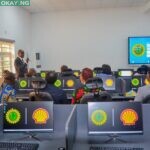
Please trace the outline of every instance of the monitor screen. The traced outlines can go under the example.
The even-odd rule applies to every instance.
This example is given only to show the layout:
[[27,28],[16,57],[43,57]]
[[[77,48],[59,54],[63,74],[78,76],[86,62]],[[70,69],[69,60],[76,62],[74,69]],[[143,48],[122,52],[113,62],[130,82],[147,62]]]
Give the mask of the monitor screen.
[[79,77],[81,72],[79,71],[81,70],[73,70],[73,74],[77,77]]
[[19,90],[32,90],[33,89],[31,83],[31,78],[19,78]]
[[44,70],[40,72],[40,77],[44,79],[46,78],[47,71],[48,72],[50,71],[46,70],[48,71]]
[[107,91],[115,91],[116,89],[115,81],[115,77],[113,76],[101,76],[101,78],[103,81],[103,88]]
[[150,64],[150,37],[129,37],[128,40],[128,60],[129,64]]
[[118,69],[118,76],[123,77],[131,77],[133,75],[134,71],[133,69]]
[[131,80],[131,87],[134,89],[136,89],[142,86],[142,76],[133,76]]
[[88,131],[89,135],[93,135],[106,134],[104,135],[111,134],[142,134],[143,132],[142,112],[142,107],[141,103],[137,102],[113,102],[89,102],[88,105]]
[[146,75],[143,75],[142,78],[142,86],[146,85],[150,85],[150,81],[147,79]]
[[4,124],[4,131],[7,132],[25,132],[29,131],[34,132],[38,131],[39,132],[52,132],[53,130],[53,102],[48,102],[44,101],[46,102],[29,102],[7,103],[4,107],[4,118],[3,116]]

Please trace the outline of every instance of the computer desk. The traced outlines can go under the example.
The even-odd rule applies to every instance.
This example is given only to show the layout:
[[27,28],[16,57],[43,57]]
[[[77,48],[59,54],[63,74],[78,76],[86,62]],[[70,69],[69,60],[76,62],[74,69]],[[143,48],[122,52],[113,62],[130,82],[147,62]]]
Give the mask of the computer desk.
[[120,139],[122,139],[126,141],[126,143],[118,143],[108,144],[104,144],[105,141],[109,139],[107,136],[89,136],[88,133],[87,116],[88,116],[87,105],[78,105],[77,110],[77,121],[78,119],[77,126],[77,132],[76,141],[74,145],[73,150],[90,150],[90,146],[92,145],[93,146],[109,146],[120,147],[118,146],[125,147],[143,147],[144,149],[145,150],[149,150],[150,148],[150,121],[149,117],[150,109],[150,104],[143,104],[143,118],[144,130],[144,134],[142,135],[128,135],[120,136]]
[[58,150],[59,147],[66,147],[65,131],[65,127],[68,117],[70,114],[73,108],[73,105],[54,105],[54,132],[52,133],[36,133],[36,137],[40,139],[41,140],[40,142],[36,140],[28,138],[28,139],[21,140],[22,138],[27,136],[27,134],[23,133],[6,133],[0,134],[0,141],[5,141],[22,142],[28,142],[39,143],[39,149],[37,150],[48,150],[52,149],[53,150]]
[[118,96],[114,95],[116,96],[112,96],[112,101],[127,101],[134,100],[135,97],[133,96],[124,96],[116,95]]

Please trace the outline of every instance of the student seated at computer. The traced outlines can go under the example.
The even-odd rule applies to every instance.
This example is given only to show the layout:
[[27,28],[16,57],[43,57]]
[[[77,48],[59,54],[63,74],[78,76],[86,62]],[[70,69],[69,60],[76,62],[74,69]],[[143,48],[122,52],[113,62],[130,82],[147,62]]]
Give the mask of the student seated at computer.
[[3,103],[4,100],[7,102],[15,101],[16,99],[15,100],[16,92],[17,89],[16,88],[15,76],[12,72],[6,71],[5,71],[3,75],[4,75],[3,78],[4,80],[0,88],[0,103]]
[[66,72],[68,70],[68,66],[64,65],[62,65],[60,69],[61,73]]
[[148,66],[147,65],[143,65],[138,68],[137,69],[137,70],[134,75],[146,75],[148,70]]
[[45,88],[46,89],[43,89],[44,92],[48,92],[52,97],[54,101],[54,104],[66,104],[67,102],[67,96],[65,92],[66,91],[64,91],[61,89],[54,86],[55,81],[56,83],[57,77],[57,73],[55,72],[48,72],[46,75],[46,80],[47,84]]
[[[137,101],[142,102],[145,97],[149,95],[150,95],[150,84],[149,85],[146,85],[138,88],[137,94],[134,100],[135,101]],[[150,82],[150,69],[149,67],[147,73],[146,78],[148,82],[149,80],[149,84]]]
[[107,76],[112,75],[111,67],[107,64],[103,64],[102,67],[102,71],[98,76],[98,77],[103,76]]
[[112,101],[111,95],[106,91],[105,90],[103,87],[103,81],[102,79],[98,77],[93,77],[95,78],[91,78],[87,80],[86,85],[85,83],[87,90],[88,88],[88,93],[85,93],[81,99],[80,102],[82,104],[87,104],[89,102],[101,102]]
[[36,77],[37,75],[36,70],[34,68],[30,68],[27,74],[26,73],[26,77]]
[[82,83],[78,89],[77,88],[73,94],[72,100],[71,103],[73,104],[80,103],[80,101],[84,94],[88,92],[87,88],[86,88],[85,84],[88,79],[93,77],[93,71],[89,68],[84,68],[80,74],[80,79],[81,83]]

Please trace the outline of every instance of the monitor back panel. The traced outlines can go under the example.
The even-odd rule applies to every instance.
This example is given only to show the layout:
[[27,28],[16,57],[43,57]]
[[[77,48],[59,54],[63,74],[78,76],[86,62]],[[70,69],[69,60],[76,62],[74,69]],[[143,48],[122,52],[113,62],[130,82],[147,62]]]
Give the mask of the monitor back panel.
[[129,102],[105,102],[97,103],[91,102],[89,103],[88,104],[88,133],[93,135],[104,134],[142,134],[143,132],[142,109],[141,103],[137,102],[133,103]]
[[53,102],[20,102],[16,103],[9,103],[5,106],[4,113],[4,131],[9,132],[24,132],[29,131],[48,132],[52,132],[53,130]]

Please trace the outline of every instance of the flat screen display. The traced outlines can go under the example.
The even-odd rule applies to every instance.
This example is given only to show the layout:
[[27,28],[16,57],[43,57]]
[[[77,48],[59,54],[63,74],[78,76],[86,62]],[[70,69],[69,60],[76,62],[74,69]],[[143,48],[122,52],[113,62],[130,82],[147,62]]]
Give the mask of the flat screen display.
[[30,131],[35,132],[33,131],[44,132],[49,132],[53,131],[53,102],[21,102],[15,103],[17,102],[13,102],[11,103],[7,103],[4,107],[4,115],[3,119],[4,123],[4,131],[7,132],[25,132]]
[[19,90],[32,90],[33,89],[31,83],[31,78],[19,78]]
[[118,69],[118,76],[121,77],[131,77],[133,75],[134,71],[133,69]]
[[150,64],[150,36],[148,37],[129,37],[128,40],[128,60],[129,64]]
[[112,134],[142,134],[143,132],[142,110],[142,108],[141,103],[137,102],[93,102],[89,102],[88,105],[88,133],[92,135],[107,134],[105,135]]

